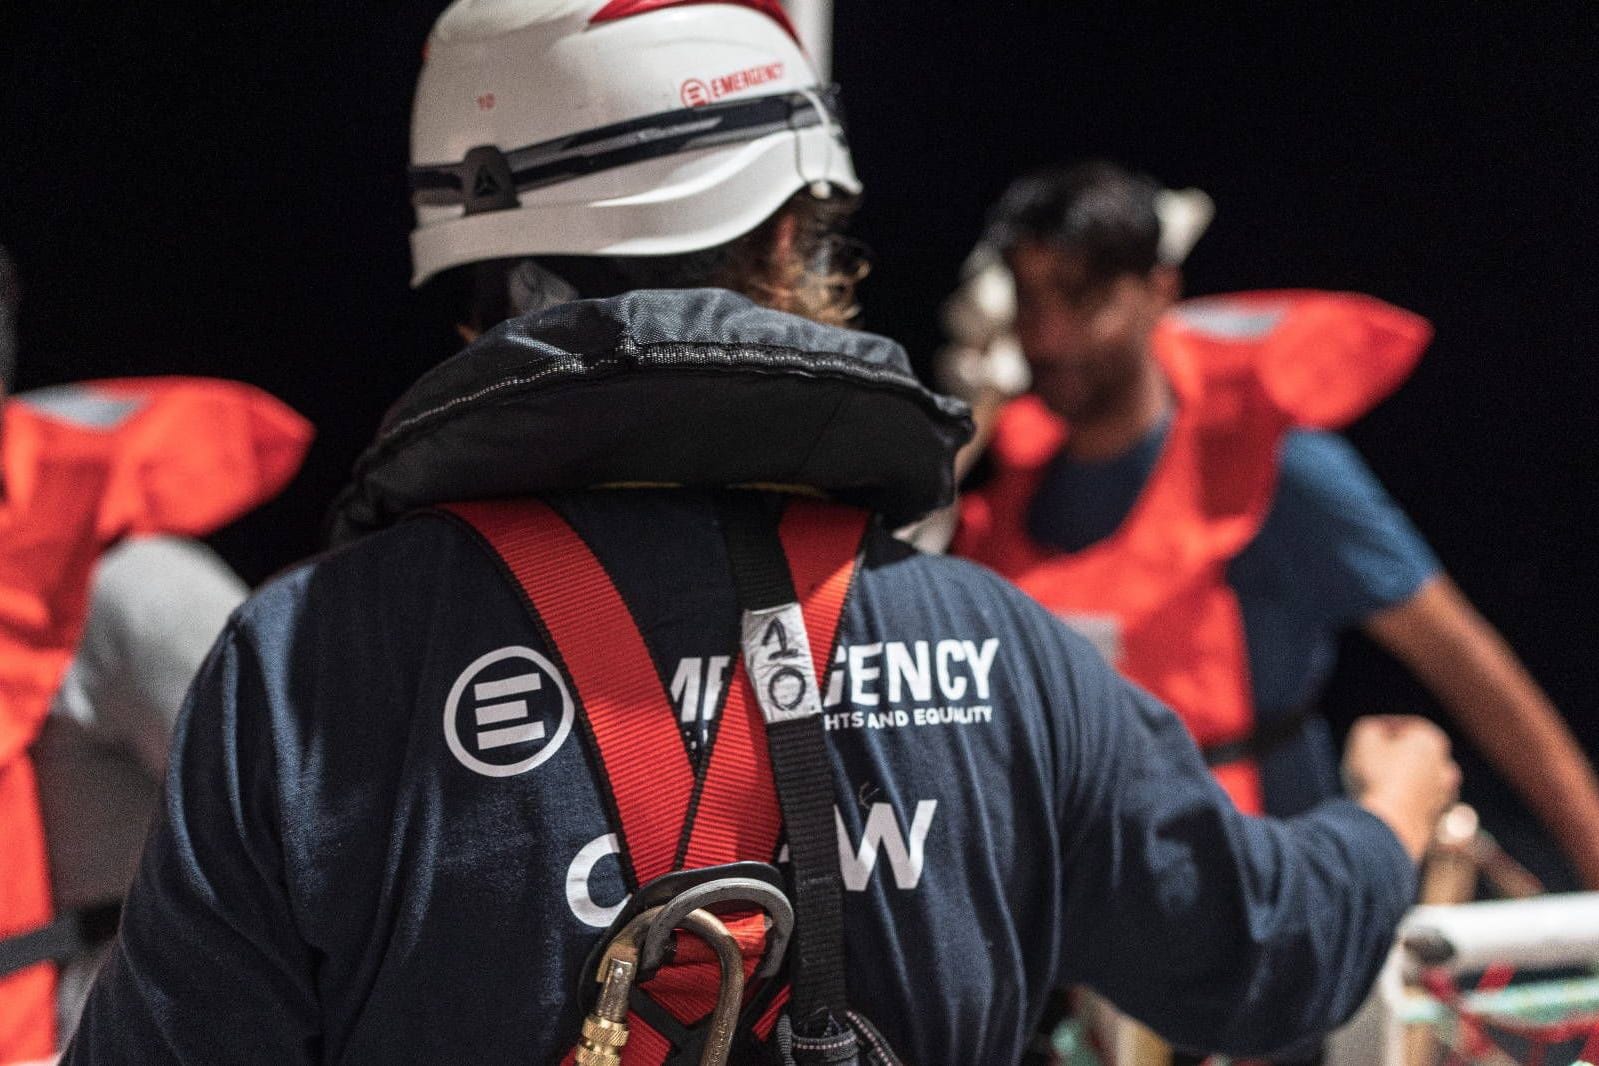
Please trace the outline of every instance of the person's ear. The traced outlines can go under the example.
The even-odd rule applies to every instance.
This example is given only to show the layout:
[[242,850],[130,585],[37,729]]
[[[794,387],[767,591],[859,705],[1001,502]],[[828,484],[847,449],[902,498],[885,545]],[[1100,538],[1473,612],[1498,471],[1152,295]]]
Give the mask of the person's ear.
[[798,238],[798,220],[792,212],[784,212],[775,222],[772,231],[769,252],[769,261],[774,264],[781,264],[789,262],[794,254]]
[[767,241],[758,265],[759,276],[737,282],[731,287],[752,286],[748,293],[759,302],[776,310],[794,313],[801,311],[795,300],[797,279],[803,275],[803,265],[795,262],[798,239],[798,221],[791,212],[785,212],[772,221],[767,228]]

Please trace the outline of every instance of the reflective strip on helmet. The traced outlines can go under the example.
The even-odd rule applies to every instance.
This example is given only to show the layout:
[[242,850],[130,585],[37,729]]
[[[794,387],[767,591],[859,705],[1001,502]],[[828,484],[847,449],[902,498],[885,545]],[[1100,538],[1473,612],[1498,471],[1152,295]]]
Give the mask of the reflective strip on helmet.
[[[839,123],[835,87],[820,91],[791,93],[675,110],[609,125],[502,153],[518,194],[650,159],[732,143],[756,140],[773,133]],[[413,166],[410,172],[413,205],[465,205],[470,213],[516,206],[505,202],[495,179],[503,171],[482,157],[495,149],[487,146],[473,149],[462,163]]]
[[800,38],[794,26],[778,0],[613,0],[589,19],[591,25],[609,21],[615,21],[667,8],[714,2],[749,8],[775,20],[796,43],[800,43]]

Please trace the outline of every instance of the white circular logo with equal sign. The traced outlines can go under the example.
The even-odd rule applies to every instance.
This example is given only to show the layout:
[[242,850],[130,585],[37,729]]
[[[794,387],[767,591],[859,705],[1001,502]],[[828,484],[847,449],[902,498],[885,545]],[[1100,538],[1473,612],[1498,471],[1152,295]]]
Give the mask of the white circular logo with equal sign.
[[513,646],[486,653],[467,667],[452,686],[444,709],[443,728],[447,744],[459,763],[484,776],[505,777],[520,774],[537,767],[552,756],[570,734],[575,708],[563,676],[545,656],[527,647]]

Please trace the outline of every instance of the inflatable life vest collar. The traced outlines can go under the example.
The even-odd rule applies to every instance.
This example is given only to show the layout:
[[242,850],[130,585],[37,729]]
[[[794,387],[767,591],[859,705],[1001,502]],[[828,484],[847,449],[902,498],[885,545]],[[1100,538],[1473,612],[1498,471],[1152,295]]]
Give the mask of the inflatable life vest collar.
[[915,378],[903,348],[883,337],[824,325],[763,307],[727,290],[643,290],[604,300],[577,301],[503,323],[419,380],[392,408],[334,510],[335,540],[387,525],[409,511],[449,501],[524,496],[625,483],[717,488],[757,484],[802,486],[880,513],[893,525],[910,521],[953,500],[953,455],[973,432],[965,403],[927,391]]

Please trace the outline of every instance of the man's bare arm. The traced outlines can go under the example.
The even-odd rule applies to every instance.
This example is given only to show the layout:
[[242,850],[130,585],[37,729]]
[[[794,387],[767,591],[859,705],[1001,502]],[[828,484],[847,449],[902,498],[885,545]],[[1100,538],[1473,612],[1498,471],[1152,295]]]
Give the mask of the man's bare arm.
[[1433,692],[1478,747],[1553,832],[1588,888],[1599,889],[1599,780],[1556,709],[1497,631],[1481,616],[1449,578],[1440,574],[1429,581],[1408,601],[1370,617],[1364,630],[1403,662]]

